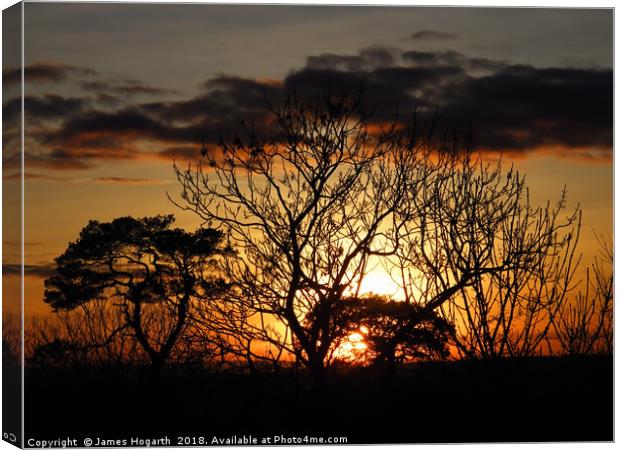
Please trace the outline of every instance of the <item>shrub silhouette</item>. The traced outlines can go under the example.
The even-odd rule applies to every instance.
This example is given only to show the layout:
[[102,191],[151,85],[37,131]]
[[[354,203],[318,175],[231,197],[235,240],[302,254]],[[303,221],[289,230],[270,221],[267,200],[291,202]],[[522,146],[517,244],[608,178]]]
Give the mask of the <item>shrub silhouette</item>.
[[80,351],[71,342],[61,339],[55,339],[47,343],[38,344],[34,349],[32,354],[28,359],[29,366],[36,367],[62,367],[71,366],[74,361],[74,355],[76,351]]

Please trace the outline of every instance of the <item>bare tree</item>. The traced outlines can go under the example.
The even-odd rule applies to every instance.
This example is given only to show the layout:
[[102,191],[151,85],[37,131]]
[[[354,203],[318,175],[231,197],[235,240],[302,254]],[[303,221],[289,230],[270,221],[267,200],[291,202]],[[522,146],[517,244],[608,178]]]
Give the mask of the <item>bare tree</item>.
[[[183,209],[194,211],[208,224],[224,231],[239,252],[238,258],[228,263],[227,273],[236,286],[230,301],[244,322],[242,326],[247,355],[269,355],[269,359],[276,361],[283,357],[295,358],[312,372],[316,379],[323,379],[328,355],[334,338],[332,323],[336,306],[343,298],[356,290],[365,274],[369,258],[394,253],[386,236],[394,232],[395,215],[406,193],[405,179],[412,180],[414,175],[404,176],[421,165],[422,155],[416,151],[422,140],[410,133],[395,133],[395,124],[384,128],[374,125],[360,98],[330,93],[323,99],[303,101],[290,93],[278,107],[271,107],[273,130],[270,134],[246,124],[244,136],[223,136],[217,152],[207,152],[208,163],[175,171],[182,186]],[[311,324],[303,319],[312,316]]]
[[488,358],[531,355],[538,351],[569,291],[574,286],[573,279],[578,259],[574,255],[580,227],[580,212],[578,208],[564,217],[560,216],[566,207],[564,191],[555,205],[536,206],[531,204],[525,178],[512,168],[503,172],[500,160],[497,164],[484,163],[481,156],[474,156],[464,141],[459,152],[445,152],[437,171],[416,191],[410,191],[403,214],[410,218],[400,239],[397,257],[389,260],[390,270],[405,292],[406,301],[420,303],[428,310],[439,309],[446,320],[455,324],[454,341],[459,352],[467,357]]
[[228,263],[227,274],[236,284],[231,302],[246,322],[238,326],[249,336],[244,342],[257,341],[268,347],[260,352],[279,359],[283,351],[308,367],[318,379],[322,378],[339,329],[335,323],[339,303],[348,296],[356,296],[370,262],[382,261],[400,281],[407,303],[419,305],[419,313],[402,322],[376,360],[389,360],[391,351],[436,311],[440,311],[446,320],[457,325],[453,336],[459,350],[468,356],[488,358],[531,354],[537,351],[570,289],[577,261],[574,254],[579,232],[580,209],[561,217],[566,205],[564,192],[556,205],[532,206],[524,177],[514,170],[486,164],[471,151],[469,129],[438,132],[434,121],[423,127],[415,114],[410,128],[376,125],[359,98],[328,94],[323,101],[302,102],[293,95],[286,97],[281,107],[272,109],[273,134],[246,125],[245,135],[222,138],[217,152],[206,152],[209,163],[176,170],[182,189],[183,208],[197,213],[210,227],[222,228],[240,252],[240,258]]
[[570,354],[589,354],[596,353],[611,354],[613,350],[613,246],[610,239],[606,240],[596,234],[600,249],[600,254],[595,259],[591,266],[587,268],[583,287],[572,300],[565,303],[553,324],[556,337],[563,353]]
[[9,365],[19,365],[21,360],[22,332],[21,315],[8,312],[3,312],[2,325],[2,342],[3,362]]

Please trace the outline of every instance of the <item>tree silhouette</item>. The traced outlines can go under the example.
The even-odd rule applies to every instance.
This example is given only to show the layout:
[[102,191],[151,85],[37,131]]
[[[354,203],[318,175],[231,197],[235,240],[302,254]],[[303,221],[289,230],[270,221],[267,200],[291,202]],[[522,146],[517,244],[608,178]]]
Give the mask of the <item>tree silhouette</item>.
[[503,171],[501,161],[491,164],[483,162],[483,158],[465,148],[456,154],[448,152],[434,166],[435,170],[418,189],[408,191],[407,199],[402,203],[402,215],[409,217],[402,228],[396,257],[387,261],[386,265],[405,293],[406,302],[419,303],[427,311],[438,310],[448,322],[455,324],[455,343],[463,356],[487,359],[508,356],[528,356],[538,352],[569,291],[574,287],[573,279],[578,262],[575,252],[579,236],[581,214],[579,207],[563,216],[566,206],[566,192],[562,192],[557,203],[538,206],[531,203],[525,177],[512,168]]
[[532,206],[524,178],[514,170],[486,164],[472,150],[469,128],[441,131],[433,119],[425,125],[415,113],[409,127],[397,126],[372,117],[361,97],[329,92],[322,98],[303,101],[291,93],[278,108],[271,108],[273,134],[246,125],[244,136],[223,136],[216,151],[206,152],[208,163],[175,170],[182,187],[182,208],[197,213],[205,222],[224,229],[239,250],[239,258],[227,264],[227,273],[237,286],[230,305],[246,323],[239,325],[250,343],[255,338],[294,356],[321,380],[338,334],[337,318],[341,301],[357,294],[370,264],[382,263],[399,280],[410,308],[419,308],[383,345],[376,361],[392,361],[396,349],[438,310],[449,323],[455,323],[454,340],[465,355],[478,357],[531,354],[541,345],[571,285],[580,214],[579,208],[565,218],[560,216],[566,205],[564,192],[556,205]]
[[170,228],[175,218],[170,215],[140,218],[122,217],[107,223],[92,221],[83,228],[77,241],[71,243],[63,254],[56,258],[56,273],[45,281],[45,300],[55,311],[70,310],[87,303],[102,303],[116,311],[119,318],[114,328],[108,331],[106,340],[112,340],[116,335],[128,333],[137,341],[150,360],[152,373],[158,375],[191,319],[194,305],[220,296],[228,286],[216,271],[215,257],[231,251],[222,247],[222,232],[206,228],[190,233],[178,228]]
[[[405,193],[402,170],[410,170],[417,162],[404,162],[423,155],[412,150],[421,143],[413,136],[394,133],[395,126],[375,127],[360,97],[331,92],[323,98],[302,101],[293,94],[288,95],[277,108],[271,108],[274,131],[269,136],[247,125],[243,136],[223,136],[218,151],[207,153],[208,164],[176,171],[183,188],[181,208],[195,212],[207,222],[224,229],[240,255],[228,265],[228,274],[235,283],[236,295],[232,302],[246,322],[241,327],[248,342],[257,339],[276,349],[272,353],[278,357],[283,351],[294,356],[312,372],[316,380],[323,379],[327,357],[334,339],[332,322],[336,306],[347,293],[355,290],[363,278],[370,257],[394,252],[381,241]],[[308,327],[301,323],[310,312],[314,321]]]
[[560,313],[553,323],[555,335],[563,352],[567,354],[589,354],[594,353],[613,354],[613,348],[613,246],[611,240],[606,240],[596,234],[600,249],[600,253],[595,259],[591,266],[587,268],[583,287],[574,298],[564,304]]
[[[438,358],[443,359],[449,356],[448,342],[452,334],[452,325],[432,311],[426,313],[420,305],[393,300],[386,297],[372,294],[367,296],[346,298],[338,304],[334,322],[337,329],[333,333],[338,336],[334,343],[334,351],[353,333],[363,336],[363,341],[367,347],[363,352],[365,357],[371,364],[392,369],[399,363],[415,361],[416,360]],[[407,326],[412,319],[418,323],[415,327]],[[313,319],[309,318],[311,324]]]

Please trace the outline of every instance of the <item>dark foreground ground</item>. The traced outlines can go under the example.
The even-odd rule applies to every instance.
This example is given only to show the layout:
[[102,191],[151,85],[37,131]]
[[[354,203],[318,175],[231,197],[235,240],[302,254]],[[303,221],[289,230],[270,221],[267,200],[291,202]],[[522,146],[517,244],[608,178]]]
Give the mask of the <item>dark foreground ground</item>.
[[84,438],[116,439],[145,438],[170,438],[169,445],[213,443],[213,438],[253,438],[271,437],[271,443],[291,443],[291,438],[299,438],[301,444],[314,443],[304,438],[346,437],[348,443],[417,443],[513,441],[608,441],[613,439],[613,363],[610,357],[565,358],[507,360],[495,363],[463,362],[420,364],[388,377],[361,370],[339,374],[322,390],[313,389],[305,378],[290,374],[257,376],[201,373],[169,374],[164,381],[154,385],[137,374],[100,371],[95,374],[79,373],[59,369],[31,370],[26,374],[26,446],[29,439],[75,438],[81,447]]

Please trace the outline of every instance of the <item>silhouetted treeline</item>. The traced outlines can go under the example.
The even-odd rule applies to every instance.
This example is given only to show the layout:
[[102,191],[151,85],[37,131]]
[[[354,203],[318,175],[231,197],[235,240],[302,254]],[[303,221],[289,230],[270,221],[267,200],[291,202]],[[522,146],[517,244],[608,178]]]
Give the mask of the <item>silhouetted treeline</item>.
[[[202,161],[185,169],[174,166],[181,188],[180,199],[172,200],[182,209],[193,212],[206,225],[192,232],[173,227],[174,217],[119,218],[107,223],[92,220],[56,261],[56,273],[46,281],[45,300],[55,311],[47,318],[30,321],[27,330],[27,359],[29,366],[147,365],[156,377],[167,365],[246,371],[291,369],[310,373],[315,382],[324,382],[334,367],[370,365],[390,370],[412,361],[446,359],[499,359],[542,355],[612,353],[613,330],[612,243],[601,243],[602,253],[581,281],[578,245],[581,228],[581,209],[567,210],[565,190],[554,204],[532,205],[524,175],[498,161],[489,163],[473,151],[470,129],[440,127],[435,119],[415,112],[408,127],[375,119],[360,95],[330,90],[323,98],[302,99],[291,91],[279,105],[269,105],[275,130],[270,136],[245,123],[243,135],[222,134],[217,150],[204,148]],[[360,292],[365,275],[380,265],[402,290],[402,298],[393,299]]]

